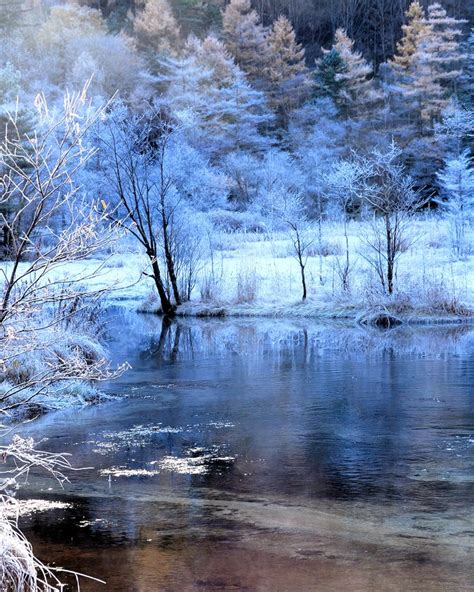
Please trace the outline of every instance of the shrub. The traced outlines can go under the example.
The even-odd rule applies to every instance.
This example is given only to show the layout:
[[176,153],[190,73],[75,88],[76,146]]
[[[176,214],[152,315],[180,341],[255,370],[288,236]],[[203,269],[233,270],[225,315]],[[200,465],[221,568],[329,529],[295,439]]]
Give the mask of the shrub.
[[237,285],[236,304],[249,304],[255,302],[258,290],[257,281],[256,270],[250,270],[240,270],[237,276]]

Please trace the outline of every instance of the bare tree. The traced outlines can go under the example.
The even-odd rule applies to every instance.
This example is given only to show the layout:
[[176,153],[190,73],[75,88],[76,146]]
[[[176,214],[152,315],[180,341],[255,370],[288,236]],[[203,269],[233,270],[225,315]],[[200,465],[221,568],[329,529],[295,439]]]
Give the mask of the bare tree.
[[[187,223],[187,206],[175,183],[175,173],[168,157],[178,133],[172,129],[170,122],[162,113],[154,110],[144,115],[119,117],[119,121],[111,119],[107,125],[108,135],[102,140],[108,154],[107,174],[114,188],[115,204],[118,209],[119,218],[114,214],[109,218],[123,225],[144,249],[149,260],[152,272],[149,276],[153,278],[159,297],[163,314],[173,316],[178,306],[191,295],[197,261],[197,249],[191,248],[192,235],[182,236]],[[180,274],[187,270],[187,278],[180,282]],[[184,239],[188,242],[185,249],[181,243]]]
[[[0,205],[16,203],[15,209],[0,207],[0,211],[13,211],[12,217],[0,213],[0,223],[11,238],[11,260],[1,267],[0,300],[0,383],[4,379],[0,399],[3,411],[19,406],[61,380],[82,379],[92,381],[110,377],[105,359],[99,355],[87,355],[85,346],[72,345],[61,352],[57,349],[57,332],[66,320],[87,306],[88,300],[103,292],[86,289],[87,281],[99,271],[100,267],[75,273],[71,271],[71,264],[90,258],[110,244],[114,234],[105,216],[94,203],[87,203],[79,197],[78,173],[95,151],[85,146],[85,135],[100,114],[88,112],[84,93],[66,96],[64,114],[57,119],[50,115],[44,98],[40,97],[37,102],[41,117],[41,128],[30,136],[22,137],[15,131],[15,120],[11,121],[12,134],[7,136],[0,148],[0,165],[2,169]],[[6,388],[5,376],[25,357],[34,357],[35,353],[47,359],[40,369],[22,377]],[[53,311],[58,298],[70,304]],[[69,279],[62,278],[68,266]]]
[[303,201],[300,195],[290,193],[284,197],[279,216],[288,228],[292,246],[292,253],[298,264],[300,272],[302,289],[302,302],[306,301],[308,292],[306,273],[306,268],[309,256],[308,252],[314,241],[313,233],[309,226],[308,221],[303,205]]
[[360,186],[360,192],[373,211],[371,222],[372,233],[368,235],[363,234],[362,239],[368,248],[368,253],[363,255],[376,272],[384,292],[390,295],[394,292],[398,259],[410,246],[416,240],[409,234],[409,229],[412,224],[414,214],[428,201],[420,197],[414,189],[413,180],[406,174],[404,166],[399,164],[401,151],[394,143],[386,153],[375,151],[368,157],[361,159],[361,166],[365,173]]
[[324,176],[324,183],[326,187],[326,191],[333,204],[340,215],[342,215],[344,232],[344,257],[342,262],[338,256],[336,260],[337,266],[337,271],[342,285],[342,289],[347,292],[350,288],[350,278],[352,267],[352,262],[349,235],[349,216],[356,213],[360,208],[360,185],[362,180],[367,173],[367,167],[361,162],[357,162],[354,158],[351,160],[340,160],[329,173]]

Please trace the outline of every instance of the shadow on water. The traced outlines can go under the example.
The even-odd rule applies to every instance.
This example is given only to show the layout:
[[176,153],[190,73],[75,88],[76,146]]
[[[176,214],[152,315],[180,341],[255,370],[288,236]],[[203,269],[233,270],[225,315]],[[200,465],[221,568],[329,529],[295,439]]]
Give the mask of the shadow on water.
[[[130,361],[132,369],[117,382],[106,385],[109,393],[122,396],[107,405],[47,416],[24,429],[52,451],[69,451],[78,465],[93,468],[72,474],[64,493],[39,474],[32,478],[28,495],[69,502],[69,508],[33,515],[23,522],[41,557],[105,577],[110,591],[254,590],[261,591],[330,590],[471,590],[474,529],[472,510],[474,499],[474,332],[468,327],[397,329],[386,331],[302,322],[246,319],[178,320],[173,322],[114,310],[109,319],[109,348],[115,362]],[[83,590],[100,590],[99,584],[84,583]]]

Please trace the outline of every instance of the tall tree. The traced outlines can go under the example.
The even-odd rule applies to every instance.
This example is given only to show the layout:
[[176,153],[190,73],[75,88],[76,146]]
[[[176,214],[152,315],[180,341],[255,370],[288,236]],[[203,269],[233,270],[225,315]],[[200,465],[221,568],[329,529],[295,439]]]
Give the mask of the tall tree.
[[167,73],[162,77],[168,86],[164,100],[189,133],[189,140],[210,156],[214,157],[233,150],[247,150],[258,151],[268,146],[268,140],[260,132],[261,128],[268,126],[272,120],[272,115],[266,103],[265,95],[249,85],[244,75],[220,41],[211,35],[202,42],[194,38],[187,43],[185,54],[179,58],[166,60],[163,64]]
[[299,106],[307,93],[308,87],[307,69],[305,63],[305,51],[297,41],[293,26],[286,17],[282,16],[274,22],[271,32],[268,37],[271,53],[270,78],[271,84],[269,91],[270,97],[270,105],[278,115],[282,126],[286,128],[288,123],[288,116],[291,110]]
[[174,53],[179,46],[180,30],[171,8],[167,0],[139,0],[137,4],[138,10],[133,19],[133,28],[142,49],[162,54],[167,53]]
[[416,68],[413,86],[420,99],[420,112],[422,120],[428,123],[432,129],[435,121],[439,120],[442,112],[448,103],[450,96],[454,90],[456,81],[461,75],[461,63],[462,59],[459,40],[462,34],[461,25],[462,21],[448,16],[445,9],[440,4],[436,3],[429,6],[426,21],[428,27],[426,36],[420,40],[415,54]]
[[441,191],[441,199],[437,202],[445,212],[450,224],[452,248],[457,257],[462,257],[468,253],[470,249],[466,235],[466,230],[474,221],[474,172],[473,163],[468,151],[464,151],[461,155],[447,160],[444,169],[438,175],[438,181]]
[[408,22],[404,30],[404,36],[398,47],[398,52],[392,63],[397,79],[398,94],[402,96],[402,100],[408,120],[416,120],[419,134],[432,130],[435,122],[439,120],[461,74],[460,66],[462,59],[459,40],[462,33],[461,26],[463,21],[449,16],[439,3],[430,4],[426,16],[418,3],[414,1],[407,12]]
[[428,28],[425,19],[425,12],[418,0],[414,0],[410,5],[406,13],[407,22],[402,27],[403,36],[397,45],[397,52],[393,59],[394,68],[407,74],[413,66],[414,57],[416,53],[419,43]]
[[467,107],[474,105],[474,29],[472,29],[468,38],[462,46],[462,53],[464,57],[463,72],[459,80],[458,92],[459,100]]
[[371,108],[375,102],[380,101],[380,94],[376,89],[374,85],[373,74],[373,68],[365,59],[362,54],[354,49],[354,43],[343,29],[338,29],[335,34],[335,41],[332,49],[339,55],[344,65],[344,69],[335,76],[335,80],[342,82],[338,103],[345,114],[351,117],[359,117],[367,114],[367,110]]
[[223,14],[223,27],[225,44],[239,66],[247,76],[251,83],[260,87],[266,86],[267,80],[267,73],[270,62],[270,50],[266,30],[262,25],[256,11],[252,8],[250,0],[231,0]]

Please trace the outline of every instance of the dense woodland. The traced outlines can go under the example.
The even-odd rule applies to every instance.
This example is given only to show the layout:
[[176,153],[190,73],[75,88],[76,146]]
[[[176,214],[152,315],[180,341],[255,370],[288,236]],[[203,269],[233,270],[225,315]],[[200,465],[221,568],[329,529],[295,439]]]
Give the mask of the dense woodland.
[[[56,133],[45,131],[63,105],[64,93],[82,95],[80,146],[91,151],[90,158],[82,159],[70,179],[85,202],[107,208],[108,221],[126,226],[148,254],[161,303],[169,312],[191,297],[194,280],[190,275],[200,242],[190,218],[200,216],[206,229],[260,231],[288,226],[298,236],[302,219],[318,223],[320,235],[322,222],[340,214],[349,219],[382,212],[388,223],[390,215],[439,208],[455,218],[455,251],[462,252],[467,211],[472,203],[472,38],[465,6],[393,2],[343,3],[317,7],[290,3],[260,3],[254,8],[248,0],[234,0],[223,7],[210,2],[147,0],[135,5],[103,4],[95,8],[77,2],[53,5],[12,3],[3,8],[1,95],[5,154],[24,150],[23,163],[10,163],[15,175],[28,171],[28,144],[39,130],[46,136],[44,151]],[[15,180],[8,179],[13,190],[7,190],[2,201],[4,257],[23,257],[17,242],[31,213]],[[393,276],[400,237],[395,236],[383,251],[388,251],[387,274]],[[57,207],[54,216],[56,232],[67,219],[64,207]],[[297,258],[304,276],[302,239],[296,235]],[[66,114],[60,127],[66,138],[72,133],[65,125],[71,116]],[[383,276],[382,283],[391,295],[393,279]]]

